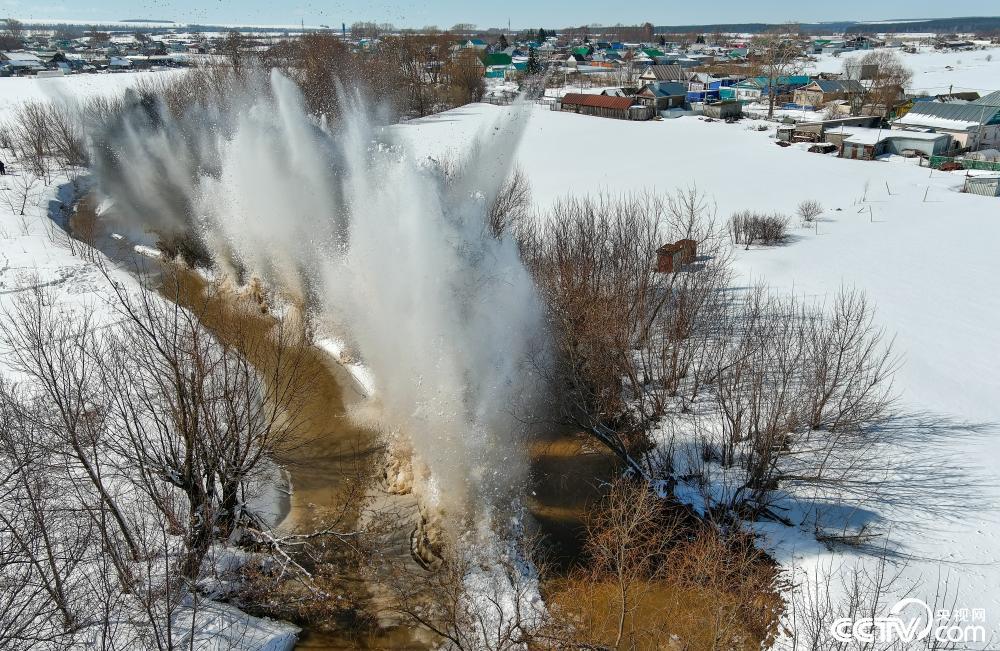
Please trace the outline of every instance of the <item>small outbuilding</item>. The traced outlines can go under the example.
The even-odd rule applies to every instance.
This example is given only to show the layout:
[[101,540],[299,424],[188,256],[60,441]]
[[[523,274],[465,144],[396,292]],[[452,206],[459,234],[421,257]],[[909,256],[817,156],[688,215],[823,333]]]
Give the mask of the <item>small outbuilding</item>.
[[648,120],[653,118],[655,108],[636,104],[634,97],[622,97],[588,94],[569,93],[562,97],[558,105],[559,110],[603,117],[627,120]]
[[948,134],[927,132],[905,131],[856,127],[844,127],[827,131],[826,136],[829,141],[840,146],[842,158],[870,160],[885,154],[929,157],[944,154],[951,146],[951,138]]
[[679,270],[683,267],[694,262],[697,254],[697,244],[696,240],[690,239],[683,239],[671,244],[667,244],[661,247],[657,251],[657,256],[656,271],[660,273],[672,273]]
[[734,100],[725,100],[717,102],[705,104],[703,110],[705,116],[717,119],[732,119],[742,117],[742,104]]

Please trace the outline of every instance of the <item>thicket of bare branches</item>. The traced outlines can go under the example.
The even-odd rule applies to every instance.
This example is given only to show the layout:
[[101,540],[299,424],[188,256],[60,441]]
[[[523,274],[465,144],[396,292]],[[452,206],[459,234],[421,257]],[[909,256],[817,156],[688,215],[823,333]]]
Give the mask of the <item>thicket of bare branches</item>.
[[[204,585],[216,585],[210,553],[215,545],[239,545],[277,559],[268,566],[280,569],[309,540],[352,541],[335,528],[276,537],[246,505],[262,482],[269,480],[270,464],[293,446],[301,419],[298,404],[310,381],[302,365],[301,334],[278,319],[272,328],[254,329],[247,320],[232,319],[227,330],[211,332],[200,322],[199,303],[186,310],[147,291],[129,292],[117,285],[117,319],[98,324],[87,311],[67,311],[42,287],[23,292],[0,321],[2,352],[16,376],[0,384],[0,576],[8,611],[0,614],[0,646],[17,649],[98,639],[102,648],[174,648],[196,623],[190,611]],[[313,577],[298,564],[294,570],[307,583]],[[312,587],[311,601],[324,601],[323,591]]]
[[748,250],[753,244],[776,245],[785,242],[787,235],[788,218],[780,213],[764,214],[748,210],[744,210],[736,213],[731,217],[728,226],[731,239],[734,244],[743,246]]
[[881,435],[873,426],[886,418],[892,405],[891,379],[898,363],[889,338],[874,324],[873,309],[860,291],[844,289],[828,306],[803,305],[792,297],[774,296],[760,285],[746,292],[720,315],[717,334],[706,357],[714,413],[718,415],[718,428],[697,426],[705,463],[718,463],[720,474],[704,466],[705,478],[726,484],[726,508],[744,517],[773,516],[769,509],[782,490],[794,486],[828,487],[844,494],[850,493],[855,480],[872,470],[864,458],[880,445]]
[[260,59],[262,67],[282,70],[299,84],[312,111],[334,117],[339,114],[341,87],[360,90],[367,101],[405,117],[419,117],[481,99],[485,90],[480,60],[474,51],[464,50],[454,55],[450,50],[453,40],[447,33],[403,34],[386,36],[366,50],[356,51],[348,47],[338,37],[328,34],[309,34],[297,40],[283,42],[269,49]]
[[663,245],[663,198],[647,195],[563,200],[554,207],[544,227],[520,229],[522,253],[535,276],[547,305],[557,354],[551,380],[556,386],[562,414],[596,436],[637,471],[643,470],[630,454],[629,426],[622,420],[626,413],[626,384],[641,385],[638,368],[631,359],[653,309],[652,302],[662,300],[655,291],[657,279],[651,272],[656,249]]
[[11,172],[0,178],[0,200],[13,214],[24,216],[29,206],[33,206],[40,196],[43,189],[43,180],[30,168],[26,168],[15,173]]
[[631,649],[696,648],[756,649],[775,634],[775,616],[782,603],[775,593],[777,573],[766,557],[755,548],[751,538],[739,535],[726,538],[714,529],[685,522],[653,493],[634,483],[620,480],[610,485],[587,528],[588,562],[558,584],[548,599],[553,621],[548,623],[549,639],[558,640],[557,648],[624,648]]
[[[773,295],[763,287],[733,292],[726,245],[721,240],[712,203],[694,187],[664,197],[653,195],[564,200],[556,205],[543,228],[527,226],[518,230],[523,255],[535,277],[548,309],[555,350],[550,374],[560,414],[607,445],[636,476],[648,478],[674,472],[670,440],[661,440],[654,451],[654,431],[681,428],[697,439],[702,458],[693,465],[706,484],[726,482],[727,490],[713,497],[724,518],[774,516],[771,507],[783,488],[800,485],[849,488],[863,472],[863,457],[881,443],[874,425],[887,417],[892,404],[891,382],[897,363],[890,338],[874,324],[874,309],[862,293],[845,288],[826,305],[803,304],[793,298]],[[729,224],[730,234],[738,243],[781,241],[785,230],[785,217],[739,212]],[[656,249],[683,237],[699,241],[698,260],[675,273],[655,273]]]
[[8,122],[0,126],[0,143],[13,154],[23,168],[49,183],[55,169],[64,171],[85,166],[88,160],[83,115],[77,108],[64,103],[50,102],[26,102],[19,107]]

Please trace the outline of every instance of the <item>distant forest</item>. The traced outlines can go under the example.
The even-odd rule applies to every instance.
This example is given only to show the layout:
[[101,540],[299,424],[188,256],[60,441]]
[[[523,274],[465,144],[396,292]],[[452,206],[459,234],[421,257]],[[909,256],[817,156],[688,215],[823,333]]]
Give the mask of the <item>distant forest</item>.
[[[921,20],[906,20],[871,23],[848,21],[813,23],[801,23],[800,28],[807,33],[823,34],[832,33],[879,33],[922,32],[939,33],[962,32],[983,33],[1000,32],[1000,17],[958,17]],[[672,34],[697,32],[702,33],[728,32],[755,33],[766,31],[777,25],[766,23],[735,23],[726,24],[654,26],[654,33]]]
[[[803,32],[813,34],[854,33],[903,33],[907,32],[1000,34],[1000,16],[988,17],[964,17],[929,19],[914,19],[879,22],[836,21],[816,23],[797,23]],[[110,32],[118,32],[139,30],[152,34],[164,34],[181,29],[190,33],[231,31],[234,27],[222,25],[173,23],[168,21],[132,19],[124,22],[104,25],[67,24],[57,21],[50,23],[33,23],[31,29],[53,29],[81,33],[93,29]],[[653,26],[655,34],[716,33],[759,33],[780,25],[776,23],[721,23],[717,24]],[[336,28],[327,27],[263,26],[253,26],[253,31],[261,33],[286,33],[290,30],[312,32],[341,31]],[[479,29],[469,24],[468,29],[460,32],[471,34],[505,31],[494,28]],[[577,29],[568,27],[555,33],[560,33]],[[595,33],[601,30],[595,26],[588,30]]]

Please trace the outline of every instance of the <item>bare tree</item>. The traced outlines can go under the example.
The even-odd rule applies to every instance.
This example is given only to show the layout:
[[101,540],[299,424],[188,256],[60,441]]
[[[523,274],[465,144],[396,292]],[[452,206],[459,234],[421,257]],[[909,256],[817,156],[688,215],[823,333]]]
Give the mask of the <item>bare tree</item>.
[[832,432],[857,431],[866,425],[877,421],[887,413],[893,401],[891,379],[900,362],[893,351],[892,340],[887,338],[883,330],[874,325],[874,310],[861,291],[842,288],[835,297],[826,317],[810,319],[805,332],[807,385],[809,389],[807,423],[810,428]]
[[802,49],[797,37],[799,31],[797,25],[786,25],[776,27],[753,37],[750,44],[750,54],[755,74],[765,80],[768,92],[768,119],[773,118],[779,88],[786,83],[784,79],[800,71],[802,67]]
[[647,322],[655,310],[653,303],[666,298],[653,290],[656,282],[652,268],[656,250],[663,244],[663,200],[651,194],[593,199],[569,199],[556,204],[545,225],[537,229],[525,228],[519,233],[522,251],[547,303],[555,340],[556,358],[550,374],[563,417],[591,432],[640,476],[647,473],[631,452],[646,445],[642,432],[628,417],[626,387],[638,387],[644,383],[634,352],[648,329]]
[[626,620],[636,621],[632,616],[639,600],[633,592],[649,588],[649,580],[663,570],[662,559],[672,539],[677,522],[664,515],[662,502],[645,486],[619,480],[611,486],[600,510],[588,527],[587,549],[593,571],[610,578],[615,587],[614,612],[616,622],[613,648],[619,648],[626,634]]
[[[119,454],[134,461],[142,477],[142,488],[163,513],[185,532],[186,557],[180,573],[191,580],[199,576],[201,561],[215,538],[238,539],[242,527],[256,520],[245,510],[242,495],[246,486],[261,470],[261,460],[285,453],[301,423],[303,353],[295,332],[279,320],[270,331],[254,331],[246,321],[235,320],[216,337],[201,324],[209,311],[220,307],[208,296],[189,310],[178,306],[184,288],[179,279],[172,280],[175,302],[165,302],[146,289],[134,295],[115,285],[123,325],[119,332],[110,334],[101,358],[111,362],[104,365],[102,381],[109,387],[113,434]],[[176,490],[184,497],[183,507],[174,500]]]
[[0,47],[4,50],[16,50],[22,48],[24,44],[24,28],[22,22],[10,17],[2,20],[2,29],[0,29]]
[[879,49],[867,52],[864,56],[845,60],[843,70],[846,78],[858,80],[864,91],[853,100],[852,115],[868,115],[887,116],[904,96],[905,89],[909,86],[912,80],[912,71],[907,68],[898,54],[891,50]]

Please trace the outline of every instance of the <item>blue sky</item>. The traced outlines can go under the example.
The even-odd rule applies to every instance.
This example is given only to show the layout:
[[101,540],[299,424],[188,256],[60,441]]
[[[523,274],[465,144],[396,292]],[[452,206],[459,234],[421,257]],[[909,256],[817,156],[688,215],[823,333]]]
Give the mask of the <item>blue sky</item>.
[[506,25],[509,18],[512,27],[537,26],[556,27],[596,23],[604,24],[652,22],[656,24],[684,24],[726,22],[763,22],[843,20],[875,20],[1000,14],[1000,6],[993,6],[996,0],[908,0],[904,2],[877,3],[870,0],[836,0],[832,2],[773,0],[662,0],[656,4],[610,2],[606,0],[561,0],[557,1],[519,0],[476,2],[457,0],[348,0],[283,2],[271,0],[96,0],[69,2],[58,0],[0,0],[0,15],[36,19],[67,19],[87,21],[134,19],[162,19],[183,22],[243,24],[297,24],[302,19],[308,24],[338,26],[343,22],[371,20],[413,27],[435,25],[444,28],[460,22],[474,23],[482,27]]

